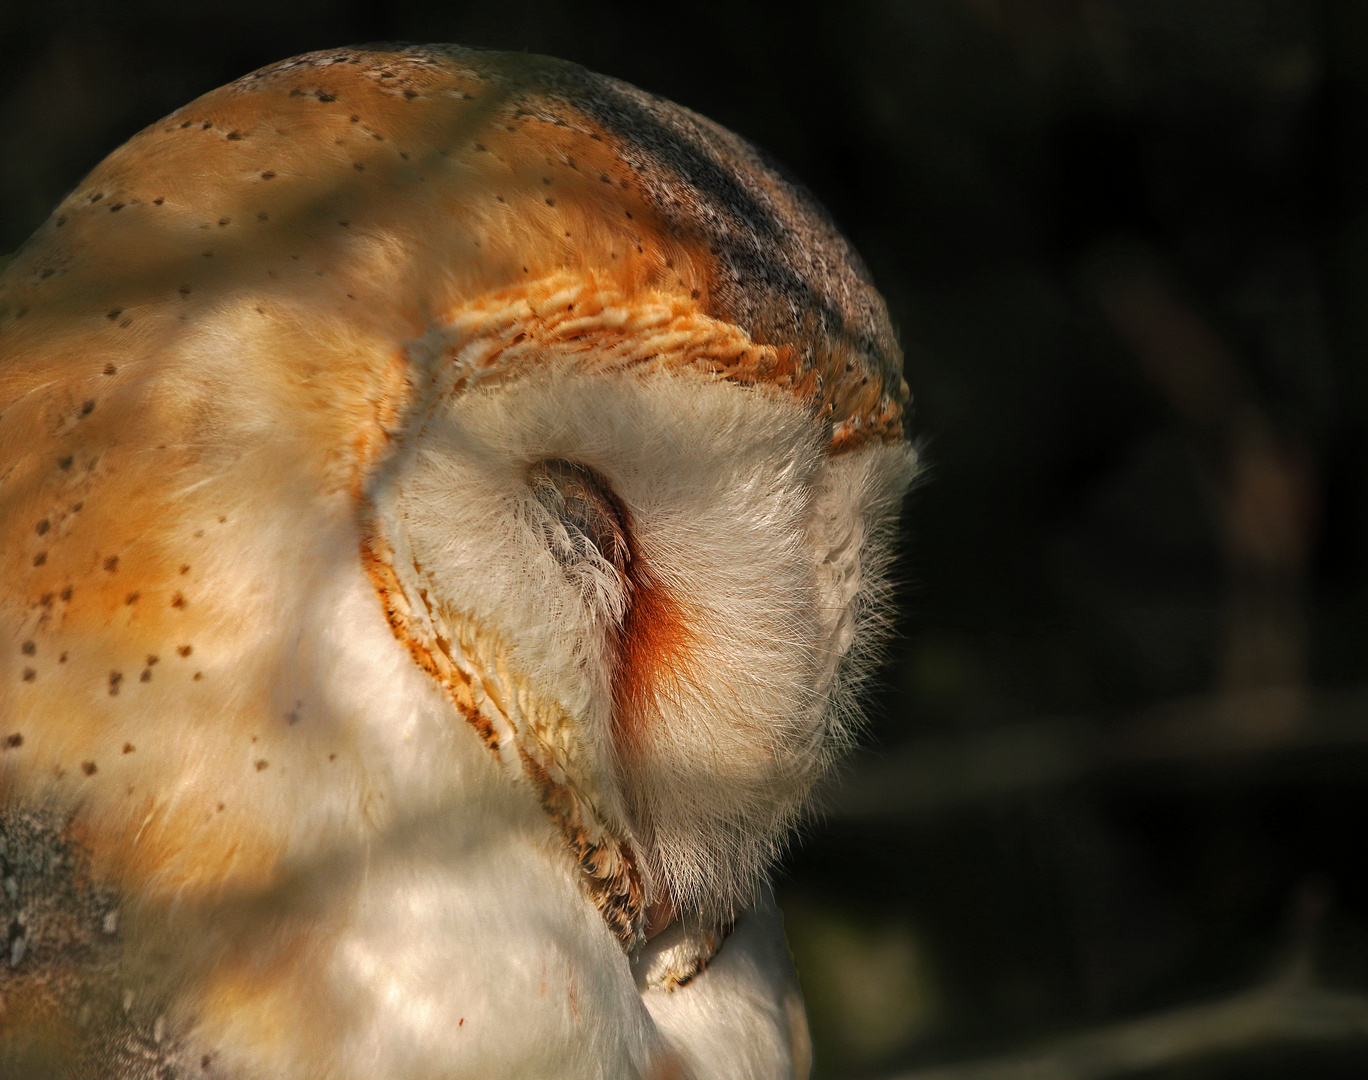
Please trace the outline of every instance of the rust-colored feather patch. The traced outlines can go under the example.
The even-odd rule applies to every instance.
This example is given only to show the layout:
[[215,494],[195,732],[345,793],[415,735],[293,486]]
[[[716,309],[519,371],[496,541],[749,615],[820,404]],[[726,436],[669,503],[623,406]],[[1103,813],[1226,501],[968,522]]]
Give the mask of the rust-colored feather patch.
[[658,581],[638,555],[631,564],[628,607],[620,630],[615,636],[615,649],[613,731],[618,752],[629,759],[645,751],[648,733],[644,728],[644,718],[657,712],[655,701],[673,697],[682,681],[692,681],[689,673],[695,665],[694,637],[684,606],[674,590]]

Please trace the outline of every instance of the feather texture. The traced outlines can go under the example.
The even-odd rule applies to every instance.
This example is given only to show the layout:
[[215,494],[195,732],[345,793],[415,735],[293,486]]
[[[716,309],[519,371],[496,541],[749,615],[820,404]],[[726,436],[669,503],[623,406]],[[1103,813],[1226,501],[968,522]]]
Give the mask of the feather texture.
[[903,439],[901,363],[883,305],[855,255],[813,201],[735,136],[676,106],[554,60],[440,48],[319,53],[274,65],[192,103],[116,150],[60,207],[0,277],[0,855],[15,886],[0,905],[23,933],[0,969],[0,1062],[123,1080],[166,1074],[232,1078],[781,1077],[806,1071],[803,1014],[765,878],[814,781],[845,742],[884,625],[891,530],[915,461]]

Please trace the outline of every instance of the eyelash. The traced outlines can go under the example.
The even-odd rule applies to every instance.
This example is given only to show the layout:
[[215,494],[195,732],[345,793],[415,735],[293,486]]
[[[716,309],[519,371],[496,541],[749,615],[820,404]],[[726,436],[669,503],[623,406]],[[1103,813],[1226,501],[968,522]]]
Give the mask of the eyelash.
[[528,484],[534,497],[550,518],[542,524],[548,548],[567,571],[579,569],[586,563],[604,563],[613,568],[624,582],[632,559],[626,515],[610,484],[598,473],[584,465],[562,459],[549,459],[533,465],[529,471]]

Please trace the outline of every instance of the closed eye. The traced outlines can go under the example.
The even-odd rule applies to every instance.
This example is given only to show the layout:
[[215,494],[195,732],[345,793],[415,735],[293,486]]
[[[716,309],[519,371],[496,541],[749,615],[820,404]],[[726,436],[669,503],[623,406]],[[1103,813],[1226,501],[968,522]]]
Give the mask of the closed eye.
[[621,581],[625,582],[631,557],[625,513],[607,481],[588,466],[562,459],[549,459],[533,465],[529,472],[529,483],[533,496],[549,516],[543,527],[548,547],[565,569],[572,572],[596,565],[614,570]]

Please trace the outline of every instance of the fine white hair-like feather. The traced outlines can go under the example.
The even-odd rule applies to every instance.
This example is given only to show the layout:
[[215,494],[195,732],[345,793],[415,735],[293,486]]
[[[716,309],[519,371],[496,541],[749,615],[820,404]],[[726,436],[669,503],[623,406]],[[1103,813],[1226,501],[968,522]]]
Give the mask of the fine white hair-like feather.
[[[811,785],[843,738],[853,711],[852,694],[871,657],[851,651],[886,614],[878,591],[889,552],[888,521],[907,479],[912,459],[902,446],[828,460],[801,408],[779,395],[678,375],[585,375],[551,365],[515,381],[469,391],[426,418],[386,516],[403,534],[433,599],[451,622],[463,619],[493,630],[506,642],[514,675],[576,719],[584,770],[625,828],[628,819],[649,821],[648,865],[679,906],[726,918],[749,902]],[[594,468],[630,510],[637,555],[683,610],[688,642],[635,710],[636,743],[627,747],[614,733],[612,630],[630,585],[595,567],[568,576],[535,523],[545,514],[528,487],[527,470],[547,459],[571,459]],[[584,573],[599,577],[591,596],[608,596],[606,603],[585,603]]]

